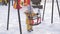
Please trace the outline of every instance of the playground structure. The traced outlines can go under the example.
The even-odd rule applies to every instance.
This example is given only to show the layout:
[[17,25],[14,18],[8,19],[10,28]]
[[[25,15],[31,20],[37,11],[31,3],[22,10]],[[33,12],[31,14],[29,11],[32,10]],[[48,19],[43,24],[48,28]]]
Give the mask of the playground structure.
[[[53,22],[53,17],[54,5],[54,0],[52,0],[52,9],[51,20],[51,25]],[[44,20],[45,9],[46,5],[46,0],[45,0],[44,5],[43,16],[42,20]],[[59,7],[58,0],[56,0],[58,10],[59,16],[60,18],[60,11]]]
[[[20,34],[22,34],[21,23],[20,17],[20,13],[19,10],[21,9],[17,9],[18,15],[19,22]],[[9,3],[8,10],[8,18],[7,21],[8,19],[7,24],[7,31],[9,27],[9,20],[10,8],[10,0],[9,2],[8,5]],[[41,8],[39,9],[43,8],[41,6],[39,7],[33,7],[36,8]],[[13,0],[12,1],[12,6],[13,4]],[[40,24],[39,22],[37,25]],[[18,6],[18,1],[17,4]]]
[[[21,23],[20,18],[20,14],[19,9],[17,9],[19,22],[20,34],[22,34]],[[8,3],[8,18],[7,25],[7,29],[8,31],[9,24],[9,20],[10,8],[10,0]],[[52,0],[52,11],[51,22],[53,25],[53,14],[54,4],[54,0]],[[43,18],[42,19],[44,20],[45,8],[46,4],[46,0],[45,0],[43,13]],[[60,17],[60,12],[58,2],[58,0],[56,0],[57,4],[58,12]],[[36,8],[36,6],[32,6],[35,8]],[[12,6],[13,4],[13,0],[12,1]],[[18,5],[18,2],[17,3]],[[38,6],[38,8],[39,8],[39,7]]]

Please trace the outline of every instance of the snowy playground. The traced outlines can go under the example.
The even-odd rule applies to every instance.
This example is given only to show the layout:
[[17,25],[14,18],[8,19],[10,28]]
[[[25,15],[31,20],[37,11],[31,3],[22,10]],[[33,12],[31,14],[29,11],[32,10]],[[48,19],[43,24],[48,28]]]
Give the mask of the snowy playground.
[[[21,20],[22,34],[60,34],[60,26],[59,28],[60,24],[60,19],[57,6],[56,1],[57,0],[54,0],[54,5],[53,18],[53,24],[51,24],[51,20],[52,8],[52,0],[48,0],[50,1],[46,0],[45,14],[44,19],[41,23],[42,24],[36,25],[38,26],[33,26],[33,31],[31,32],[27,32],[26,27],[26,17],[24,13],[24,12],[27,8],[23,6],[21,10],[20,8],[20,14]],[[8,16],[7,18],[8,14],[8,4],[7,6],[3,5],[4,6],[0,5],[0,34],[20,34],[19,27],[18,14],[17,10],[13,8],[12,3],[11,1],[10,6],[11,4],[10,8],[10,12],[9,25],[9,30],[7,30],[7,20]],[[41,15],[44,15],[43,14],[43,9],[40,9]],[[44,0],[42,0],[41,4],[44,6]],[[39,10],[36,8],[35,9],[33,8],[34,12],[35,11]],[[60,8],[60,1],[58,0],[59,6]],[[44,8],[44,7],[43,6],[43,8]],[[42,17],[43,16],[41,16],[41,17]]]

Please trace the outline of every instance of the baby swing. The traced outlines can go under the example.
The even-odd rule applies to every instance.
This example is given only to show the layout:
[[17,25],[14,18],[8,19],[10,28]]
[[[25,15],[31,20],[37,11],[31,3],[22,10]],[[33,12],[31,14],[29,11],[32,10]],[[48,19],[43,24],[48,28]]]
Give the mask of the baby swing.
[[[36,0],[38,1],[32,0],[31,0],[33,4],[34,4],[36,5],[32,6],[34,8],[38,8],[38,11],[35,16],[32,16],[31,12],[32,13],[32,11],[31,10],[30,12],[30,14],[29,19],[33,21],[29,24],[33,26],[38,25],[41,23],[41,16],[40,9],[42,9],[42,5],[40,5],[41,0]],[[30,6],[30,11],[31,9],[31,8]],[[36,22],[34,22],[35,19]],[[30,5],[31,6],[31,3]]]
[[38,11],[39,13],[38,13],[37,12],[35,16],[32,16],[30,12],[30,15],[33,17],[29,17],[30,20],[32,20],[32,24],[31,22],[30,25],[35,26],[35,25],[39,25],[41,22],[41,14],[38,14],[41,12],[39,12],[39,9]]

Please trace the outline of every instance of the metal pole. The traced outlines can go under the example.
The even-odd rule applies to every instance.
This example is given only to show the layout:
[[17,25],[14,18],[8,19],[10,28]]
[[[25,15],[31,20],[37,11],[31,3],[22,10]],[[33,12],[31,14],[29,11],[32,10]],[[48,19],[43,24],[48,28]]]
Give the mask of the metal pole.
[[52,0],[52,9],[51,20],[51,25],[53,22],[53,17],[54,5],[54,0]]
[[20,17],[20,13],[18,8],[17,12],[18,10],[18,18],[19,22],[20,34],[22,34],[21,22]]
[[7,31],[9,27],[9,21],[10,9],[10,0],[8,2],[8,13],[7,24]]
[[43,12],[42,20],[44,20],[45,10],[46,4],[46,0],[45,0]]
[[15,0],[12,0],[12,7],[13,5],[13,1]]
[[[17,9],[18,15],[19,24],[20,34],[22,34],[22,30],[21,25],[20,15],[19,8],[18,8]],[[18,1],[18,0],[17,1],[17,8],[18,7]]]
[[60,12],[59,7],[58,0],[56,0],[58,10],[59,16],[60,18]]

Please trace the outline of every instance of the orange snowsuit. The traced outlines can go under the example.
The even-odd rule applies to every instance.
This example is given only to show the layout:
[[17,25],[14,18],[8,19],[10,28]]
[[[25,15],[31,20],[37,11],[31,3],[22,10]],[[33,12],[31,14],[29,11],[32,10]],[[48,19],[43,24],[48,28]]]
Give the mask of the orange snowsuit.
[[30,0],[24,0],[24,4],[25,6],[30,5]]
[[[28,16],[30,16],[30,15],[30,14],[25,12],[26,16],[26,18],[27,30],[31,30],[32,28],[33,27],[29,24],[33,24],[34,22],[34,21],[29,19]],[[33,16],[37,15],[33,12],[31,15],[32,16]],[[26,11],[28,11],[27,9]]]

